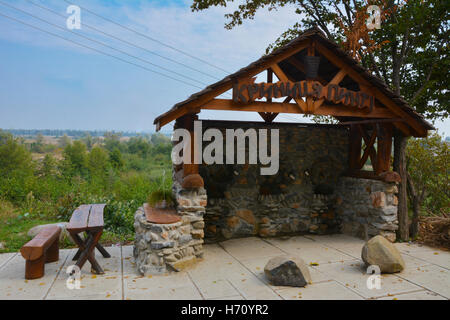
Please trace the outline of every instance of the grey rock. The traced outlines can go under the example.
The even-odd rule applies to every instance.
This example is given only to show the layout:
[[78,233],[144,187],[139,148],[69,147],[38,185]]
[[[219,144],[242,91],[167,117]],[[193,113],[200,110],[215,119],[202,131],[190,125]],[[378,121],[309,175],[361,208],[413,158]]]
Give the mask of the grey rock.
[[381,273],[393,273],[402,271],[406,267],[402,257],[400,253],[391,242],[382,236],[378,235],[368,240],[363,248],[361,256],[363,261],[365,262],[367,266],[372,265],[377,265],[380,269]]
[[152,242],[151,244],[151,248],[157,250],[165,248],[170,248],[174,247],[175,243],[174,241],[169,241],[165,242]]
[[284,286],[303,287],[310,283],[311,283],[311,277],[307,266],[303,260],[299,257],[283,256],[279,256],[273,258],[269,260],[264,269],[265,274],[267,278],[273,285]]
[[192,240],[192,235],[190,234],[184,234],[179,237],[178,241],[180,245],[187,243]]

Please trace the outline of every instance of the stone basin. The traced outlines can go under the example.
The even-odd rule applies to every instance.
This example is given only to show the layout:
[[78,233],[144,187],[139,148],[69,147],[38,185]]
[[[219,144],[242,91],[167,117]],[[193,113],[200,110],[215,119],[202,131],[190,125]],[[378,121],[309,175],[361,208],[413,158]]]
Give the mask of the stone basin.
[[180,216],[176,214],[176,210],[174,209],[167,209],[155,208],[150,206],[146,203],[147,204],[144,204],[145,215],[148,222],[158,224],[170,224],[175,223],[181,221],[181,217]]

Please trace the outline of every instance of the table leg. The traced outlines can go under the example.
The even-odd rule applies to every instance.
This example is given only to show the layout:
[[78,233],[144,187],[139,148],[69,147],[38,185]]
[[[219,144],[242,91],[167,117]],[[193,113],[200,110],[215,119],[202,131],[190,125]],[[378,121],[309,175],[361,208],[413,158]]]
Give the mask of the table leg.
[[111,256],[105,249],[101,244],[98,243],[97,242],[96,247],[103,256],[105,258],[110,258]]
[[90,262],[92,267],[91,270],[95,271],[95,273],[99,274],[103,274],[104,272],[103,270],[96,260],[94,254],[94,250],[99,239],[100,239],[102,232],[98,231],[99,232],[89,232],[87,239],[85,242],[82,241],[78,234],[70,234],[79,247],[79,249],[76,255],[77,259],[76,265],[81,269],[87,260]]

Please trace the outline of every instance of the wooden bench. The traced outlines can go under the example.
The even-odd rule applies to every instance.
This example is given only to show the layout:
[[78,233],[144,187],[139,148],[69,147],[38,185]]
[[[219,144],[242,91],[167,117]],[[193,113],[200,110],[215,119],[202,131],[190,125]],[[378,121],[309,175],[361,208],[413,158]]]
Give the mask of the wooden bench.
[[[87,260],[91,263],[91,272],[99,274],[105,273],[95,258],[94,250],[96,247],[105,258],[110,258],[109,254],[98,242],[102,234],[104,225],[103,215],[105,204],[90,204],[88,205],[81,205],[74,211],[68,224],[67,229],[72,238],[79,248],[73,259],[77,261],[76,265],[81,269]],[[85,232],[87,236],[85,241],[82,239],[79,234]]]
[[45,263],[58,261],[59,257],[59,237],[62,229],[56,225],[52,226],[48,226],[42,230],[30,241],[23,246],[20,251],[26,261],[25,272],[25,279],[35,279],[40,278],[44,275],[45,267]]

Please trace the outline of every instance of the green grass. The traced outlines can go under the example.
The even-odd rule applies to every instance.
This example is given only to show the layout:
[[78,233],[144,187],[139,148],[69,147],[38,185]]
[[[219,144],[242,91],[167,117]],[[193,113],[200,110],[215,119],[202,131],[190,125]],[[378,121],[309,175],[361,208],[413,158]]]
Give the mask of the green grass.
[[3,244],[4,248],[0,249],[0,253],[11,252],[15,252],[19,251],[22,246],[32,238],[28,236],[27,237],[27,233],[32,227],[43,224],[55,223],[59,221],[47,219],[30,219],[15,217],[1,222],[2,226],[0,229],[0,240]]
[[[0,249],[0,253],[18,252],[25,243],[32,239],[27,234],[30,229],[38,225],[49,224],[60,222],[62,222],[54,219],[43,219],[39,218],[33,219],[20,218],[16,217],[2,222],[2,227],[0,230],[0,240],[3,244],[4,248]],[[134,234],[124,235],[108,231],[104,231],[100,241],[105,246],[113,245],[118,243],[125,244],[132,244],[134,238]],[[74,248],[76,247],[69,239],[65,238],[60,243],[60,248]]]

